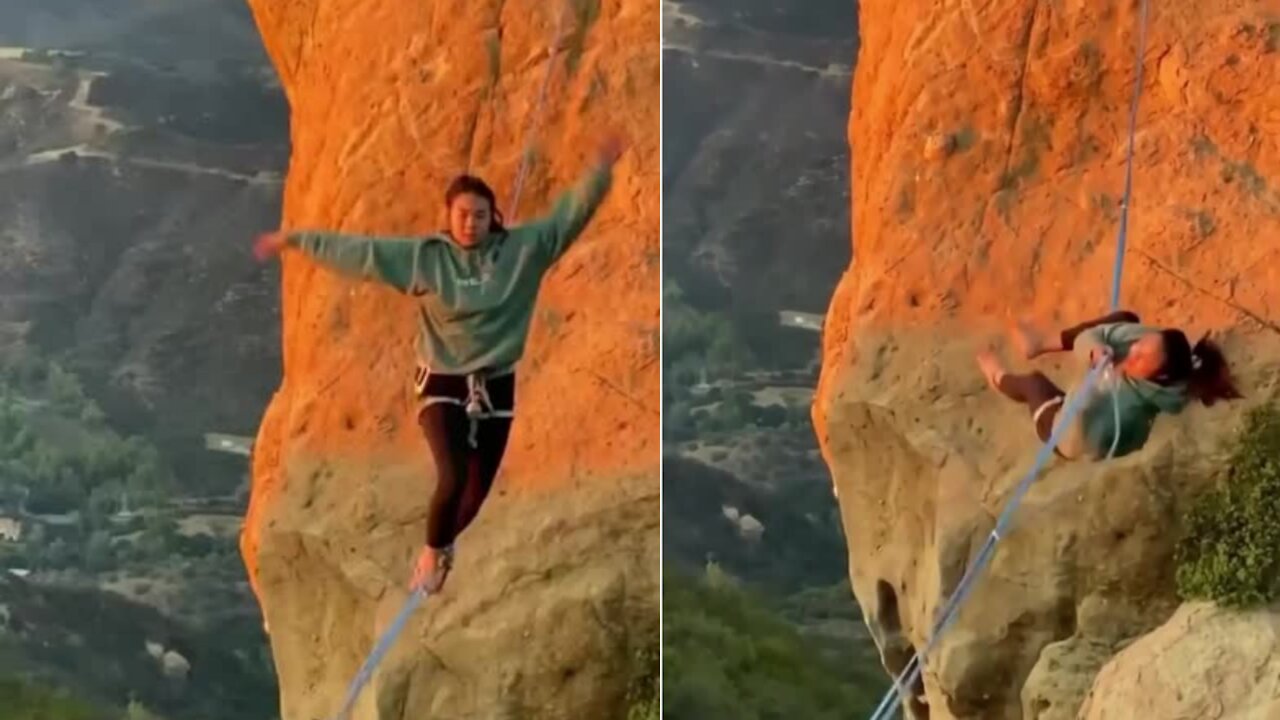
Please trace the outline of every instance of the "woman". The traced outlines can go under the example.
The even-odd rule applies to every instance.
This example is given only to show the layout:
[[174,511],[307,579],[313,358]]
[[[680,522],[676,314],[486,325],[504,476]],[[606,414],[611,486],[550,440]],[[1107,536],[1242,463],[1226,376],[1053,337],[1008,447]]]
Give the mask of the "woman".
[[562,195],[550,213],[539,220],[506,229],[493,192],[481,179],[465,175],[454,179],[444,197],[450,223],[446,231],[424,237],[368,237],[320,231],[278,232],[261,235],[254,249],[260,260],[291,247],[346,275],[379,281],[416,298],[419,304],[419,365],[415,386],[423,405],[418,418],[434,458],[438,477],[427,520],[426,541],[415,566],[410,588],[438,592],[451,568],[454,540],[474,519],[487,496],[505,451],[514,410],[515,366],[522,356],[541,279],[585,228],[610,188],[612,167],[622,152],[621,140],[611,137],[600,146],[595,165],[574,189]]
[[[1048,340],[1030,323],[1020,322],[1015,329],[1014,341],[1029,360],[1053,352],[1072,351],[1092,365],[1103,353],[1109,353],[1114,364],[1112,378],[1098,381],[1083,403],[1071,426],[1064,431],[1054,452],[1065,459],[1105,459],[1115,443],[1114,457],[1121,457],[1144,447],[1156,418],[1162,412],[1178,415],[1192,399],[1207,405],[1243,397],[1235,386],[1221,349],[1206,337],[1192,347],[1182,330],[1145,327],[1133,312],[1119,312],[1066,329]],[[1011,399],[1029,406],[1038,438],[1047,442],[1068,396],[1042,373],[1010,374],[993,352],[980,353],[977,360],[990,386]],[[1119,439],[1115,438],[1117,404],[1119,413]]]

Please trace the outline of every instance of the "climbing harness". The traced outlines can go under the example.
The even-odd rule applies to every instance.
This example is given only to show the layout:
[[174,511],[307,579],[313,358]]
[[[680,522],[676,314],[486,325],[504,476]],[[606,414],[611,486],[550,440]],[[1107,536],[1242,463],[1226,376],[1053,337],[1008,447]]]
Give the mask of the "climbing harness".
[[[1048,440],[1042,445],[1031,468],[1019,483],[988,537],[939,614],[923,650],[916,653],[898,675],[873,714],[870,720],[888,720],[896,710],[902,697],[920,677],[924,659],[933,650],[938,640],[951,624],[973,586],[974,581],[993,555],[996,546],[1005,534],[1020,503],[1044,467],[1049,462],[1062,434],[1071,424],[1100,377],[1110,383],[1115,423],[1113,441],[1106,460],[1113,457],[1118,445],[1120,433],[1120,412],[1116,385],[1120,380],[1114,369],[1114,359],[1109,352],[1105,352],[1093,365],[1078,390],[1066,405]],[[1148,0],[1141,0],[1136,77],[1130,116],[1125,181],[1113,274],[1110,303],[1113,313],[1119,305],[1132,185],[1133,150],[1137,115],[1143,76],[1143,57],[1146,41]]]
[[[407,624],[409,618],[429,595],[424,588],[416,588],[409,596],[393,621],[377,642],[350,685],[341,710],[334,720],[349,720],[351,711],[362,689],[371,679],[375,669]],[[508,207],[511,221],[515,218],[537,127],[540,121],[561,38],[562,27],[568,0],[564,0],[556,17],[552,39],[548,46],[548,66],[541,85],[537,102],[528,126],[524,132],[526,136],[511,201]],[[512,417],[511,411],[497,411],[489,398],[484,374],[468,374],[468,396],[465,402],[449,397],[424,397],[427,405],[438,402],[463,404],[471,421],[468,444],[476,448],[478,421],[487,417]],[[428,368],[419,366],[416,376],[419,396],[423,393],[430,373]]]
[[487,380],[510,375],[513,370],[496,373],[477,371],[465,375],[467,386],[467,395],[465,399],[444,395],[425,395],[430,374],[429,368],[420,364],[415,375],[415,388],[425,407],[441,403],[452,404],[464,407],[470,422],[468,442],[472,449],[478,448],[478,429],[480,420],[492,418],[514,418],[514,413],[510,410],[500,410],[495,407],[488,393]]

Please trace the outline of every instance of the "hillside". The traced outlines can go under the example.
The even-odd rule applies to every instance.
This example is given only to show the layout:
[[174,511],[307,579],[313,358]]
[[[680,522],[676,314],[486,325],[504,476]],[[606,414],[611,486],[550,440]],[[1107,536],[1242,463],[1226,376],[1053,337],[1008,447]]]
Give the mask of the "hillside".
[[279,178],[288,150],[283,98],[250,63],[228,64],[211,80],[152,69],[137,58],[24,51],[0,63],[0,355],[30,349],[74,369],[114,423],[129,432],[150,434],[177,468],[191,493],[217,493],[228,489],[226,467],[208,473],[201,435],[212,430],[250,435],[279,370],[278,330],[260,307],[275,303],[276,278],[250,261],[247,247],[254,233],[276,224],[280,206]]
[[[844,127],[849,101],[851,59],[856,52],[857,27],[854,3],[829,1],[780,5],[709,0],[702,2],[664,2],[664,161],[663,165],[665,273],[682,287],[695,308],[728,312],[740,326],[775,322],[778,309],[820,312],[842,266],[848,264],[848,166]],[[768,358],[771,346],[786,342],[774,337],[755,346]]]
[[0,576],[0,617],[5,631],[0,636],[0,677],[20,675],[49,686],[69,687],[103,716],[121,717],[132,699],[161,717],[212,720],[233,717],[274,718],[275,692],[262,670],[263,656],[244,652],[238,635],[215,630],[196,631],[147,608],[102,592],[42,587],[5,574]]
[[[22,2],[0,6],[0,470],[0,523],[19,536],[0,540],[5,605],[24,629],[4,635],[0,680],[26,703],[55,703],[62,692],[88,702],[97,717],[141,717],[142,707],[160,717],[271,718],[276,710],[273,669],[235,541],[248,496],[245,460],[205,450],[204,432],[252,435],[280,368],[278,327],[271,317],[279,288],[276,276],[253,263],[248,248],[254,233],[278,224],[282,173],[288,156],[287,107],[245,4],[196,1]],[[143,640],[178,644],[193,673],[187,680],[166,680]],[[13,683],[18,672],[40,681],[26,691]]]
[[[877,690],[875,651],[843,578],[845,541],[829,475],[814,440],[810,414],[821,342],[813,331],[779,326],[779,311],[820,312],[849,257],[848,150],[843,131],[848,110],[851,61],[858,45],[855,5],[847,2],[778,3],[664,2],[664,302],[663,307],[664,559],[671,572],[664,595],[667,711],[673,717],[852,717],[869,710],[865,703]],[[809,668],[804,678],[795,677],[793,664]],[[818,658],[787,657],[802,648]],[[705,587],[704,575],[722,580]]]

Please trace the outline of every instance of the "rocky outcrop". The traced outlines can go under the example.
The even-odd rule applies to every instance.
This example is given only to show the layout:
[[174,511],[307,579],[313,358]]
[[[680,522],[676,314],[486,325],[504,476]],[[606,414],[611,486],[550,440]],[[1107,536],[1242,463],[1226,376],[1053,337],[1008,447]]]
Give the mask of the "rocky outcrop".
[[[283,224],[380,233],[426,232],[442,225],[442,191],[451,176],[468,169],[492,181],[504,210],[526,139],[537,142],[517,216],[529,217],[583,170],[602,127],[622,127],[633,143],[618,165],[613,191],[586,234],[546,280],[517,391],[519,415],[493,497],[459,541],[457,564],[443,593],[428,600],[383,663],[357,707],[357,718],[600,718],[622,716],[637,658],[656,648],[658,608],[658,259],[658,6],[645,1],[567,3],[569,34],[551,59],[547,50],[559,2],[268,2],[250,3],[291,104],[293,139]],[[253,495],[241,545],[270,628],[285,720],[325,717],[336,711],[349,680],[403,601],[412,556],[420,545],[433,470],[410,401],[414,307],[379,286],[350,283],[300,257],[286,256],[283,272],[284,379],[264,417],[255,447]],[[536,137],[526,136],[547,62],[557,65]]]
[[[1038,449],[1024,409],[991,394],[973,363],[972,352],[994,341],[1010,314],[1024,312],[1064,325],[1107,310],[1123,176],[1128,104],[1134,79],[1137,3],[1049,3],[1003,0],[981,6],[866,0],[861,5],[861,40],[849,128],[853,154],[853,228],[857,257],[832,298],[824,334],[824,367],[813,414],[819,438],[840,494],[853,588],[889,672],[896,672],[923,643],[935,614],[959,579]],[[1118,648],[1166,622],[1178,606],[1173,590],[1173,549],[1182,512],[1210,477],[1216,443],[1247,403],[1163,418],[1145,451],[1110,464],[1052,464],[1024,501],[1017,523],[929,662],[914,718],[1075,718],[1097,671]],[[1280,244],[1267,241],[1280,231],[1279,20],[1265,3],[1206,2],[1175,7],[1152,2],[1122,302],[1153,323],[1217,332],[1253,403],[1276,389],[1280,354]],[[1064,385],[1084,373],[1069,360],[1039,366]],[[1104,672],[1089,717],[1116,695]],[[1224,629],[1221,644],[1250,629]]]
[[1146,717],[1176,720],[1211,718],[1235,719],[1280,717],[1280,615],[1272,608],[1240,613],[1225,611],[1200,602],[1183,606],[1165,624],[1128,646],[1103,668],[1079,715],[1082,720],[1119,720],[1123,718]]

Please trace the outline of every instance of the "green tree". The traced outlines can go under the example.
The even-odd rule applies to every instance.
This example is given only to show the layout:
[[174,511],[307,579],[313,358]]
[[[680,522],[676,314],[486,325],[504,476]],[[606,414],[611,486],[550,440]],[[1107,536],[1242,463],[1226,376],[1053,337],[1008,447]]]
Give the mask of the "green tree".
[[163,720],[163,718],[147,709],[143,704],[135,699],[129,701],[129,703],[123,716],[123,720]]
[[76,376],[55,363],[51,363],[45,381],[45,391],[54,407],[61,412],[71,417],[79,417],[86,401],[82,386]]
[[84,424],[92,428],[100,428],[105,422],[106,418],[105,414],[97,403],[92,400],[86,400],[81,410],[80,419]]
[[669,569],[664,572],[663,717],[673,720],[700,720],[704,718],[742,718],[748,720],[783,718],[834,720],[868,715],[888,682],[877,665],[854,653],[835,658],[813,652],[813,646],[760,597],[730,581],[711,582]]
[[53,569],[63,569],[67,567],[72,563],[74,556],[72,549],[66,541],[62,537],[57,537],[48,545],[43,557],[43,564],[46,568]]
[[23,678],[0,678],[0,718],[7,720],[96,720],[101,717],[89,704],[63,691],[33,684]]
[[[754,364],[753,355],[728,316],[723,313],[699,311],[685,302],[683,291],[675,281],[668,280],[663,287],[663,356],[665,369],[676,369],[683,374],[692,371],[700,375],[705,367],[714,378],[734,374]],[[697,381],[697,375],[693,378],[680,377],[680,383],[691,384]]]
[[115,564],[115,556],[109,533],[103,530],[98,530],[91,533],[85,547],[84,558],[86,567],[92,572],[101,572],[111,569]]

